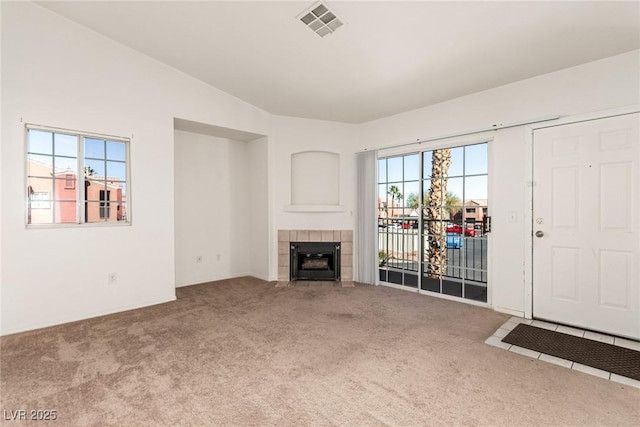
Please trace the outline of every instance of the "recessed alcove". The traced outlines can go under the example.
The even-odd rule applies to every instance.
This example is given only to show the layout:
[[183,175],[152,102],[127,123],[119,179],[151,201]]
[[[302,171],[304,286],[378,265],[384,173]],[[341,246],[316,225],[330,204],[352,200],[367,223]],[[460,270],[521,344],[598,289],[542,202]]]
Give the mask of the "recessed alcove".
[[[266,159],[268,143],[267,137],[244,131],[210,124],[174,118],[174,237],[175,281],[177,287],[244,275],[250,275],[269,280],[268,176]],[[251,200],[250,209],[247,200]]]
[[344,207],[340,205],[340,154],[324,151],[305,151],[291,154],[291,204],[285,207],[285,211],[296,212],[336,212],[343,211]]

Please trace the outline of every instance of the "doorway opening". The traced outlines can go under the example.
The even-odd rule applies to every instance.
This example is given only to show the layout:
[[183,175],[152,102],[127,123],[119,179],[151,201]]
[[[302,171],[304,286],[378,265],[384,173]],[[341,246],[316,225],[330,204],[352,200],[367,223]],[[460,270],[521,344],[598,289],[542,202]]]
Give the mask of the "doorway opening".
[[488,142],[482,143],[420,152],[378,159],[378,233],[379,257],[378,272],[380,282],[487,303],[488,241],[487,237],[488,201]]

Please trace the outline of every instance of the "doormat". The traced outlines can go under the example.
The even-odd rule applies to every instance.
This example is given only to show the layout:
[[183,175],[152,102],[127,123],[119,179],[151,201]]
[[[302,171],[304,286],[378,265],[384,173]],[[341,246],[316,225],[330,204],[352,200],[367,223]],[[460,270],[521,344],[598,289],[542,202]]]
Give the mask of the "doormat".
[[592,340],[523,324],[519,324],[508,334],[501,341],[578,363],[640,381],[640,352],[630,349]]

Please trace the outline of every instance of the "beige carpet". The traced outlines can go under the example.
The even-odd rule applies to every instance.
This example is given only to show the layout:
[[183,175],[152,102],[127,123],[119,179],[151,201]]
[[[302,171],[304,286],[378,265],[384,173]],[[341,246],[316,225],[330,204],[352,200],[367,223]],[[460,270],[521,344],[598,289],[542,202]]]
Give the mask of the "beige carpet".
[[21,425],[4,419],[10,410],[56,409],[58,421],[38,425],[83,426],[268,425],[289,426],[320,425],[366,426],[389,425],[415,426],[426,425],[638,425],[640,421],[640,390],[497,349],[482,343],[509,317],[489,310],[384,287],[358,286],[351,288],[317,286],[276,288],[273,284],[248,277],[177,289],[177,302],[1,338],[1,393],[2,425]]

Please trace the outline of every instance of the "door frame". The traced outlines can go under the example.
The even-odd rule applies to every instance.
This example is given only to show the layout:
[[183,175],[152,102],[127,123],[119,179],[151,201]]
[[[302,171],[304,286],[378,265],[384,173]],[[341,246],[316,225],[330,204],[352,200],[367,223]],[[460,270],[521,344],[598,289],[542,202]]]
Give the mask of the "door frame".
[[[377,174],[378,160],[382,158],[422,153],[428,151],[445,148],[452,148],[487,143],[487,159],[490,166],[493,161],[493,143],[494,139],[493,130],[474,132],[451,136],[447,136],[430,140],[426,143],[420,142],[378,149],[376,156],[376,178]],[[493,290],[490,284],[493,272],[493,247],[491,233],[487,233],[487,240],[488,249],[487,254],[488,259],[487,272],[487,302],[482,302],[421,289],[422,278],[419,274],[417,288],[410,287],[381,281],[376,267],[375,285],[385,286],[415,293],[477,306],[493,309]],[[489,165],[487,187],[487,201],[492,199],[493,176]],[[378,241],[378,228],[376,224],[375,234],[376,238],[375,254],[379,252]],[[378,261],[376,257],[375,264],[377,266]],[[420,166],[422,169],[422,160]]]
[[525,225],[525,246],[524,251],[529,255],[525,257],[524,270],[524,288],[525,306],[524,317],[528,319],[533,319],[533,203],[533,189],[536,184],[534,180],[534,175],[533,154],[535,134],[536,130],[614,117],[636,113],[640,113],[640,105],[631,105],[623,107],[593,112],[571,116],[562,117],[552,122],[528,125],[525,146],[527,158],[525,175],[530,178],[525,182],[526,198],[526,202],[524,219]]

